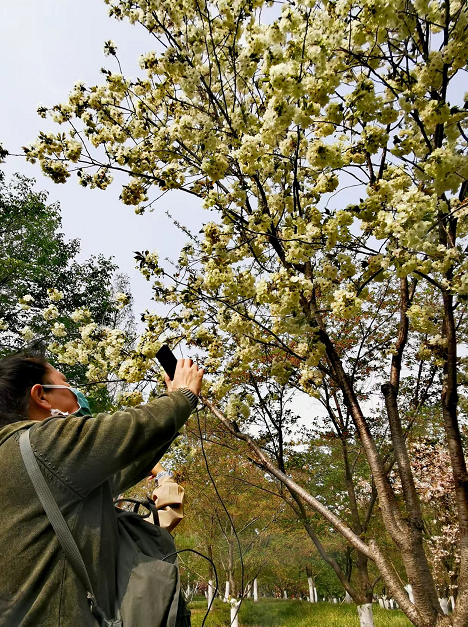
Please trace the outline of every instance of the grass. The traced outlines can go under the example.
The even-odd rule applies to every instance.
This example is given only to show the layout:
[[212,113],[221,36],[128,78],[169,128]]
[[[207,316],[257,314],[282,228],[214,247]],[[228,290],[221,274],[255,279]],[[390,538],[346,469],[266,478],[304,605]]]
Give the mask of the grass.
[[[239,627],[359,627],[359,622],[355,605],[335,605],[327,603],[311,604],[305,601],[273,599],[261,599],[257,604],[250,600],[245,600],[242,604],[239,616]],[[377,604],[373,604],[375,627],[412,627],[410,622],[399,610],[383,610]],[[230,627],[230,606],[217,599],[204,627]],[[206,600],[196,600],[189,605],[192,611],[192,627],[201,627],[206,610]]]

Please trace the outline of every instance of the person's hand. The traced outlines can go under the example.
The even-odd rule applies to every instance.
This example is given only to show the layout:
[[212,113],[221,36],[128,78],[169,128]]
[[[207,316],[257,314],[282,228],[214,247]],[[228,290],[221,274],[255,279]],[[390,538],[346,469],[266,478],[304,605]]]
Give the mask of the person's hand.
[[151,471],[151,473],[154,477],[155,476],[160,472],[165,472],[165,469],[159,461]]
[[171,381],[168,375],[165,376],[165,381],[168,391],[172,391],[181,388],[187,388],[197,396],[198,396],[201,390],[201,384],[204,373],[204,369],[199,369],[197,365],[190,359],[183,359],[178,360],[173,380]]

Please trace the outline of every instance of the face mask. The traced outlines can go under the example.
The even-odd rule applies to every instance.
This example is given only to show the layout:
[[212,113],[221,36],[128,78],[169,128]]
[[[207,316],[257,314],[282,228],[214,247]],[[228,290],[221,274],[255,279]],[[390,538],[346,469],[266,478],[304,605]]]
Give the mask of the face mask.
[[75,396],[77,400],[79,407],[77,410],[69,414],[68,412],[63,412],[57,409],[51,409],[51,416],[60,417],[65,417],[71,415],[81,417],[87,416],[91,416],[92,414],[88,401],[84,394],[77,389],[64,385],[51,385],[47,384],[41,386],[44,388],[54,388],[67,389],[71,391]]

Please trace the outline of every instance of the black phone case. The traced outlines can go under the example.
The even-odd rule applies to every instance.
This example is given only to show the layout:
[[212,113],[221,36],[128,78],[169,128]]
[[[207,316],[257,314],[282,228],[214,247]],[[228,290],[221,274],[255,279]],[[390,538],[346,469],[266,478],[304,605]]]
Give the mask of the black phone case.
[[172,380],[174,376],[177,363],[177,359],[173,353],[167,345],[163,345],[160,349],[155,356],[163,368],[170,378]]

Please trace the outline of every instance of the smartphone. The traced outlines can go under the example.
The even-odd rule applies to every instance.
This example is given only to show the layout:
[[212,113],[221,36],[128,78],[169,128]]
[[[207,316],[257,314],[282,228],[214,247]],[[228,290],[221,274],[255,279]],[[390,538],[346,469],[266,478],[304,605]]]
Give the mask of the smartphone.
[[156,354],[155,356],[171,380],[173,380],[177,364],[177,359],[173,353],[167,345],[163,345]]

